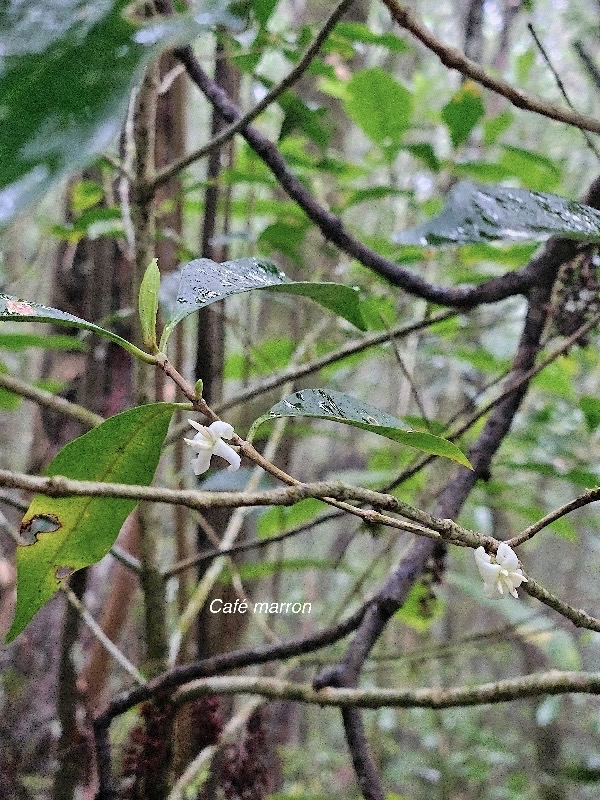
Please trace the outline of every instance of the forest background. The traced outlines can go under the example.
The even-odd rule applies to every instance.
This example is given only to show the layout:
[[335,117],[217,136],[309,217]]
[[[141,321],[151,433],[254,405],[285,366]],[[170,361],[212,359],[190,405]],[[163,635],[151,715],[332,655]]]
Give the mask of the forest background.
[[[510,0],[404,4],[397,2],[219,2],[191,4],[23,0],[0,10],[0,221],[2,228],[0,281],[0,629],[9,634],[0,654],[0,797],[36,800],[165,798],[439,800],[585,800],[597,796],[600,768],[597,488],[600,474],[598,333],[600,241],[598,1]],[[188,418],[207,425],[221,418],[232,425],[241,468],[193,476]],[[483,547],[494,577],[483,583],[472,551]],[[522,563],[504,561],[498,543],[507,541]],[[496,557],[509,576],[497,583]]]

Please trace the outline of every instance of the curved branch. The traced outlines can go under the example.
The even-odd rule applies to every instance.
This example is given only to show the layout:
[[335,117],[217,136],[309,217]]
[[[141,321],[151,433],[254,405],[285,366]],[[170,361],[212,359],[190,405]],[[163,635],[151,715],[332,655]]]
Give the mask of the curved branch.
[[80,422],[87,428],[96,427],[104,421],[103,417],[77,404],[43,389],[32,385],[14,376],[0,372],[0,386],[12,393],[32,401],[41,406],[62,414]]
[[171,164],[157,174],[149,188],[153,193],[183,169],[205,156],[229,140],[237,133],[241,131],[301,78],[339,20],[355,0],[342,0],[329,16],[313,41],[293,69],[275,86],[250,110],[204,145],[178,161]]
[[397,0],[382,0],[388,9],[392,17],[400,26],[414,35],[429,50],[437,55],[444,66],[457,71],[494,92],[504,97],[517,108],[539,114],[550,119],[572,125],[582,130],[600,134],[600,120],[581,113],[545,102],[515,87],[503,79],[491,75],[478,63],[468,58],[460,49],[446,45],[436,39],[428,28],[424,26],[412,11]]
[[[319,204],[289,167],[276,146],[251,125],[247,125],[240,132],[254,151],[269,168],[281,186],[318,228],[326,240],[408,293],[438,304],[459,308],[469,308],[481,303],[493,303],[511,296],[525,293],[535,283],[536,275],[532,269],[516,270],[476,286],[445,287],[431,283],[371,249],[347,231],[341,219]],[[223,90],[211,80],[201,66],[190,47],[176,49],[175,54],[184,65],[190,78],[225,119],[230,122],[237,122],[241,116],[237,107]]]

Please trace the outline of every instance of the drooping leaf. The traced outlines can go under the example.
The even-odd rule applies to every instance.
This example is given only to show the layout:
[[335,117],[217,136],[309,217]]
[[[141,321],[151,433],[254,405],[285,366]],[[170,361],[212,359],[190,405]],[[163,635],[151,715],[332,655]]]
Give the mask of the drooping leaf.
[[327,127],[326,108],[312,108],[304,102],[295,92],[287,91],[280,96],[277,101],[285,114],[279,134],[279,141],[283,140],[293,132],[300,131],[309,139],[320,147],[325,148],[329,142],[332,132]]
[[247,437],[252,438],[255,432],[262,423],[275,418],[284,417],[307,417],[333,421],[349,425],[381,435],[424,452],[444,457],[470,468],[470,463],[462,451],[453,443],[441,437],[426,432],[413,430],[401,420],[390,415],[377,408],[344,393],[320,388],[318,389],[304,389],[290,395],[272,407],[269,411],[254,422]]
[[396,81],[383,69],[376,67],[356,72],[346,87],[344,105],[347,113],[372,141],[381,147],[389,160],[395,156],[401,143],[403,134],[409,125],[412,113],[413,99],[410,91]]
[[497,115],[484,120],[482,124],[483,130],[483,141],[484,145],[489,146],[495,143],[499,138],[512,124],[514,120],[514,115],[509,111],[504,111]]
[[293,282],[284,273],[271,263],[253,258],[247,258],[220,263],[203,258],[186,263],[177,273],[172,273],[163,280],[160,298],[163,311],[167,319],[159,348],[163,350],[174,327],[188,315],[224,298],[255,289],[266,290],[307,297],[347,320],[363,331],[365,327],[360,311],[360,298],[357,289],[338,284],[325,282]]
[[3,3],[0,8],[0,101],[3,129],[0,145],[0,224],[5,223],[27,204],[40,196],[54,180],[83,166],[111,142],[119,131],[132,87],[146,65],[166,48],[192,39],[203,29],[231,19],[224,0],[206,4],[198,13],[177,15],[138,26],[125,15],[126,1],[100,2],[93,0],[24,0],[20,2]]
[[499,161],[500,165],[505,167],[512,176],[518,177],[524,187],[535,191],[542,190],[552,190],[560,184],[562,174],[559,161],[551,159],[533,151],[512,146],[504,145],[502,149],[503,153]]
[[466,81],[443,108],[441,114],[443,120],[448,127],[452,143],[455,149],[466,142],[473,129],[486,113],[479,87],[473,81]]
[[[31,543],[17,547],[17,604],[14,619],[6,640],[11,642],[25,627],[37,612],[59,589],[64,578],[74,571],[95,563],[104,557],[114,543],[124,521],[138,503],[133,500],[104,497],[76,497],[54,498],[37,494],[24,517],[21,528],[22,536]],[[159,403],[134,408],[110,418],[94,429],[66,445],[48,466],[47,476],[59,475],[79,480],[147,485],[152,481],[175,404]]]
[[0,294],[0,321],[23,322],[39,322],[56,324],[91,331],[118,344],[138,357],[144,354],[128,341],[109,330],[82,319],[69,313],[31,301],[25,301],[9,295]]
[[476,243],[499,240],[518,241],[533,240],[540,241],[555,235],[571,239],[586,241],[600,241],[600,212],[590,206],[552,194],[490,185],[479,185],[466,180],[456,185],[448,195],[444,209],[440,214],[418,227],[395,235],[394,241],[402,244],[433,245]]

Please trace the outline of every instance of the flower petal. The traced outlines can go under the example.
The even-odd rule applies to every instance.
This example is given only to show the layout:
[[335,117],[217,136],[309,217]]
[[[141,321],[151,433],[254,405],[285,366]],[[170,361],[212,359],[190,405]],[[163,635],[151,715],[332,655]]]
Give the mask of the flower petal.
[[197,434],[194,439],[190,439],[184,438],[184,442],[190,446],[195,452],[199,452],[207,450],[211,452],[215,444],[200,435],[202,434]]
[[215,421],[206,429],[214,436],[218,438],[231,439],[234,433],[234,427],[228,423],[221,421]]
[[219,438],[213,450],[214,454],[219,456],[229,462],[230,466],[228,467],[228,471],[235,471],[240,468],[241,461],[241,457],[235,450],[220,439]]
[[505,542],[501,542],[498,548],[496,556],[496,561],[505,569],[511,573],[519,567],[519,561],[515,552]]
[[200,475],[209,470],[212,453],[212,449],[204,449],[198,452],[197,456],[192,460],[192,464],[195,475]]

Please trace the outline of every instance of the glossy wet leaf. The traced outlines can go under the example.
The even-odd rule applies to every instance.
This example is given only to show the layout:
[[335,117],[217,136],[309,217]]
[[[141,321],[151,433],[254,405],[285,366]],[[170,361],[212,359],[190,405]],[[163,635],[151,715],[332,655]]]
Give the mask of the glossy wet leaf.
[[456,185],[447,196],[445,206],[442,212],[419,227],[396,234],[394,239],[397,243],[427,246],[435,245],[475,243],[505,240],[509,241],[544,240],[553,235],[583,241],[600,241],[600,212],[584,204],[551,194],[491,185],[482,185],[464,181]]
[[137,25],[124,14],[127,3],[92,0],[10,0],[0,5],[0,108],[2,112],[2,135],[0,143],[0,224],[6,222],[27,204],[40,197],[53,181],[82,167],[110,144],[120,129],[131,89],[145,66],[165,48],[190,40],[203,29],[227,19],[226,4],[221,2],[203,5],[199,12]]
[[254,422],[247,437],[251,439],[259,426],[268,420],[281,417],[308,417],[338,422],[372,432],[409,446],[426,453],[444,457],[470,468],[470,463],[462,451],[453,443],[441,437],[426,432],[413,430],[401,420],[390,415],[375,407],[344,393],[320,388],[318,389],[304,389],[290,395],[272,407],[269,411]]
[[[37,612],[60,588],[62,576],[95,563],[104,557],[114,543],[125,519],[138,503],[132,500],[98,497],[77,497],[55,498],[36,495],[24,517],[21,528],[23,538],[30,543],[17,547],[17,604],[14,619],[6,641],[11,641],[23,630]],[[172,414],[178,406],[168,403],[157,403],[134,408],[110,418],[94,429],[66,445],[51,462],[46,472],[48,476],[59,475],[79,480],[147,485],[152,481]]]
[[141,352],[129,342],[111,331],[66,312],[31,301],[25,301],[9,295],[0,294],[0,321],[21,322],[34,322],[49,323],[87,330],[102,336],[118,344],[133,354]]
[[347,320],[363,331],[365,327],[360,311],[360,299],[358,290],[344,285],[325,282],[294,282],[273,264],[254,258],[247,258],[220,263],[204,258],[194,260],[184,265],[179,271],[168,276],[162,282],[160,300],[166,322],[160,345],[161,351],[175,326],[188,315],[226,297],[256,289],[307,297]]

